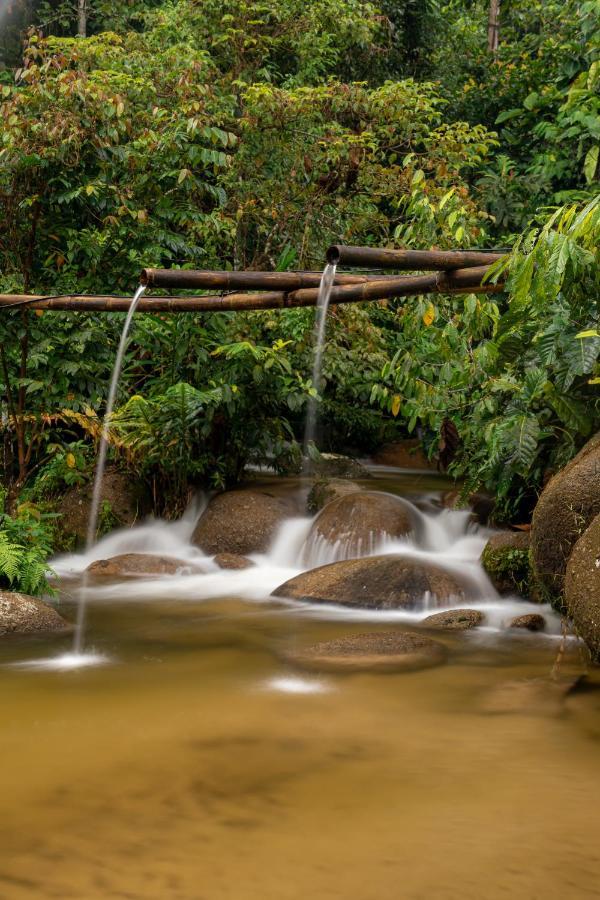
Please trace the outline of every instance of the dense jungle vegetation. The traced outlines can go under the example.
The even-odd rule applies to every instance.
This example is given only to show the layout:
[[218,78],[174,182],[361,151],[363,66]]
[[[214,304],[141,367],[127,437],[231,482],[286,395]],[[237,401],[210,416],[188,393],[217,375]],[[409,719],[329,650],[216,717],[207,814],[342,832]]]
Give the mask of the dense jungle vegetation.
[[[510,247],[508,288],[503,294],[427,297],[334,309],[330,315],[321,402],[322,449],[365,454],[388,440],[418,434],[432,456],[453,423],[459,436],[449,471],[463,480],[467,491],[483,488],[495,495],[497,519],[525,519],[547,474],[569,459],[600,423],[599,246],[600,230],[600,4],[595,0],[504,0],[495,28],[488,29],[489,3],[482,0],[312,0],[172,0],[7,3],[0,27],[0,292],[132,294],[142,266],[227,268],[320,269],[329,242],[420,248]],[[270,461],[280,472],[297,466],[305,409],[309,395],[313,309],[237,314],[138,315],[121,385],[121,403],[110,429],[114,463],[139,474],[153,489],[159,513],[177,514],[194,485],[227,486],[239,479],[246,463]],[[0,384],[3,467],[0,581],[32,592],[44,585],[44,561],[53,549],[54,504],[68,486],[89,481],[122,315],[35,312],[24,308],[0,311]]]

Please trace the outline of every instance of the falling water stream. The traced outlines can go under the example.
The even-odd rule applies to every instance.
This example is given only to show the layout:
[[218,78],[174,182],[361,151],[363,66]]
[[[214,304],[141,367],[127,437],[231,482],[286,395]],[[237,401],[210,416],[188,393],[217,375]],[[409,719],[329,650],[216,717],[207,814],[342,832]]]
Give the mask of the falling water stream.
[[[86,551],[89,552],[95,543],[107,453],[110,421],[113,411],[125,354],[127,348],[131,324],[138,304],[146,289],[145,285],[140,285],[135,292],[124,323],[112,373],[109,391],[100,440],[94,479],[92,499],[86,539]],[[84,645],[85,621],[88,589],[87,578],[84,577],[80,591],[73,645],[73,653],[77,655],[82,654]]]
[[[326,329],[327,315],[331,293],[335,281],[336,265],[328,263],[324,269],[319,288],[314,329],[313,352],[312,386],[319,395],[321,388],[321,373]],[[318,397],[311,397],[308,401],[303,449],[305,457],[309,457],[309,451],[315,440],[318,415]]]

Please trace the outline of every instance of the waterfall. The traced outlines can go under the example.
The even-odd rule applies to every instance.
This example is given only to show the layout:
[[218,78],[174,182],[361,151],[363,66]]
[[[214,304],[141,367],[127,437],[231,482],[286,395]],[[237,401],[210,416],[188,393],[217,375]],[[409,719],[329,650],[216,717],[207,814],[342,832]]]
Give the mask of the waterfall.
[[[141,284],[135,292],[125,320],[112,373],[107,404],[104,416],[94,479],[92,501],[89,518],[86,542],[86,552],[90,551],[95,542],[108,446],[109,424],[113,411],[131,325],[136,308],[146,288]],[[78,654],[82,653],[85,627],[85,617],[87,601],[87,578],[84,578],[79,597],[73,647],[73,653]]]
[[[321,373],[326,327],[327,314],[331,292],[335,282],[336,264],[328,264],[324,268],[319,288],[314,329],[312,383],[314,389],[319,395],[321,388]],[[318,405],[318,397],[311,397],[308,402],[304,440],[304,454],[308,457],[310,445],[314,444],[316,433]]]

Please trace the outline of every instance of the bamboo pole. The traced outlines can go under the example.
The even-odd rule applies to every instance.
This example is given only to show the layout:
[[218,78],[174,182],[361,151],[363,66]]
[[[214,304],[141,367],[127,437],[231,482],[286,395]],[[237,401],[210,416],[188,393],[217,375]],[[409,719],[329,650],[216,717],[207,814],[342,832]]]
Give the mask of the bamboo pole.
[[489,265],[507,255],[505,253],[493,251],[477,251],[401,250],[339,245],[332,245],[326,251],[327,262],[352,267],[390,268],[400,270],[451,270]]
[[[489,267],[483,266],[447,272],[414,276],[397,276],[355,284],[333,286],[329,302],[336,304],[400,298],[406,296],[433,293],[459,294],[464,293],[494,293],[503,290],[503,283],[481,283]],[[244,311],[315,306],[318,298],[318,287],[290,291],[273,291],[255,294],[237,293],[214,296],[188,297],[165,297],[143,298],[139,301],[138,311],[155,313],[176,312],[199,312]],[[131,297],[119,297],[72,295],[60,297],[50,297],[26,295],[0,295],[0,308],[18,307],[26,303],[28,308],[36,310],[55,310],[85,312],[126,312],[131,306]]]
[[[275,272],[163,269],[147,268],[142,270],[140,282],[150,288],[169,289],[191,289],[208,290],[212,289],[233,290],[265,290],[292,291],[300,289],[318,287],[323,273],[315,272]],[[360,284],[368,281],[385,279],[392,276],[377,276],[366,274],[340,274],[335,277],[335,284]]]

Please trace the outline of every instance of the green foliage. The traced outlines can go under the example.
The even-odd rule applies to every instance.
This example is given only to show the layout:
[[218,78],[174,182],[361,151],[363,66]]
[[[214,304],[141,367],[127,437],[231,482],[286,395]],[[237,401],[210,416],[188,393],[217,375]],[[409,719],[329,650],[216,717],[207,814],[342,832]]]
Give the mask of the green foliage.
[[[47,578],[51,570],[46,562],[52,550],[52,516],[42,513],[33,503],[22,503],[17,509],[14,515],[10,516],[4,511],[0,512],[0,588],[20,591],[31,594],[51,593]],[[0,493],[0,502],[3,510],[5,499]]]
[[[598,425],[598,273],[597,242],[599,52],[597,4],[588,0],[514,0],[502,5],[498,55],[487,52],[485,5],[469,2],[322,0],[309,4],[288,0],[166,0],[91,0],[87,40],[75,38],[74,8],[61,0],[30,0],[22,6],[22,25],[34,24],[15,71],[0,76],[0,290],[15,292],[133,293],[141,266],[236,268],[320,268],[327,243],[446,248],[514,244],[506,294],[424,298],[330,311],[320,401],[323,447],[369,452],[383,441],[418,431],[433,450],[444,425],[454,421],[462,439],[451,469],[472,487],[484,485],[499,496],[499,514],[526,513],[547,470],[565,461]],[[301,309],[246,315],[137,315],[111,430],[111,452],[150,482],[162,508],[182,507],[192,485],[225,486],[239,478],[246,463],[271,463],[280,471],[296,465],[310,381],[313,311]],[[0,390],[6,473],[32,499],[51,497],[89,477],[122,319],[119,315],[34,313],[23,308],[0,314]]]
[[215,348],[210,355],[220,363],[213,371],[213,376],[202,389],[180,382],[170,387],[163,393],[132,397],[114,416],[111,422],[112,440],[118,451],[125,456],[131,467],[151,480],[159,509],[170,514],[181,509],[188,499],[190,486],[209,482],[213,487],[222,488],[238,480],[248,462],[268,462],[279,472],[299,467],[298,448],[284,410],[295,411],[303,407],[310,389],[298,372],[293,370],[286,342],[278,340],[270,348],[245,340]]
[[[469,489],[484,486],[498,497],[498,516],[507,515],[521,504],[526,514],[546,469],[562,465],[600,424],[600,402],[596,385],[599,369],[600,339],[597,335],[599,284],[600,196],[585,206],[562,207],[542,226],[529,230],[518,240],[509,261],[508,302],[500,307],[493,300],[474,297],[436,301],[432,323],[428,324],[426,299],[411,313],[404,313],[401,343],[393,358],[383,367],[380,379],[373,387],[370,401],[407,420],[409,432],[419,426],[438,432],[446,416],[453,418],[463,442],[462,450],[453,467],[454,473],[465,478]],[[494,267],[497,274],[507,263]]]

